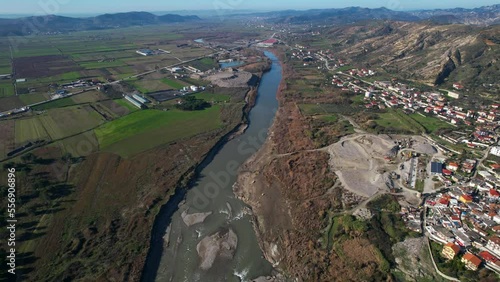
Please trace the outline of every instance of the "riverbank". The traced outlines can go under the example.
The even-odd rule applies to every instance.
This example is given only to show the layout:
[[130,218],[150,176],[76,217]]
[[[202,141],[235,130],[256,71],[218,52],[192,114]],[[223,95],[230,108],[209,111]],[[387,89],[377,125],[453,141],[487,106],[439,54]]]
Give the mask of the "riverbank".
[[[161,209],[158,214],[153,228],[150,247],[147,259],[145,263],[141,281],[154,281],[157,277],[157,273],[160,267],[160,263],[164,252],[164,247],[163,236],[167,227],[172,225],[172,218],[180,208],[186,206],[185,201],[189,191],[198,182],[203,170],[211,163],[223,147],[230,141],[237,137],[242,135],[249,126],[249,113],[256,104],[257,94],[257,88],[251,87],[245,96],[245,104],[242,108],[242,113],[240,121],[233,129],[219,139],[209,152],[204,156],[202,161],[197,165],[187,174],[183,181],[179,182],[175,193]],[[256,74],[259,78],[259,85],[264,72]],[[265,70],[269,70],[270,64]],[[202,221],[195,221],[200,224]]]
[[[266,259],[285,277],[296,277],[305,281],[320,279],[319,274],[329,269],[328,255],[317,248],[319,233],[325,223],[319,211],[326,211],[337,204],[334,195],[326,196],[325,193],[334,185],[336,177],[328,168],[329,155],[322,151],[309,151],[316,148],[308,134],[309,126],[292,97],[287,97],[287,81],[294,72],[282,59],[283,78],[277,96],[279,107],[268,137],[259,151],[242,166],[234,190],[238,197],[251,207],[253,214],[253,226],[260,246]],[[282,58],[282,54],[276,50],[275,55]],[[277,282],[285,279],[276,277]]]

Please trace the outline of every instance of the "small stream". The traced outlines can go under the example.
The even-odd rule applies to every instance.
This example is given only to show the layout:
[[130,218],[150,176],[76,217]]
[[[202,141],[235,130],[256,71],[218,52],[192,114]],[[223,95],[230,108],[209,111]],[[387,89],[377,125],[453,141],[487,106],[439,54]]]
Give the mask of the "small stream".
[[[142,281],[248,281],[257,277],[270,275],[272,270],[270,263],[264,258],[257,241],[247,206],[234,195],[232,187],[236,180],[238,167],[261,148],[267,136],[267,132],[273,121],[278,105],[276,96],[282,77],[279,61],[274,54],[266,51],[265,55],[272,60],[272,69],[263,75],[258,90],[256,104],[249,114],[250,123],[245,133],[228,142],[207,158],[195,183],[189,190],[177,192],[161,210],[155,222],[150,250],[143,273]],[[237,244],[232,259],[217,257],[209,269],[205,270],[200,269],[201,260],[197,251],[197,245],[204,238],[219,232],[231,230],[237,235]],[[182,217],[183,212],[187,214],[210,213],[203,222],[187,226]]]

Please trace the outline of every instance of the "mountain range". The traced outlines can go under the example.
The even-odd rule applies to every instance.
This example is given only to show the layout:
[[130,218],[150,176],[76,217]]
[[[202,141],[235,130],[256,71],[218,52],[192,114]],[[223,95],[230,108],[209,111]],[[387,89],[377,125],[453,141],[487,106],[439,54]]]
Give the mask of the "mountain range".
[[146,12],[128,12],[126,13],[105,14],[94,17],[80,18],[67,17],[54,15],[28,17],[12,19],[0,19],[0,36],[23,35],[56,32],[65,32],[87,30],[93,30],[114,28],[123,27],[148,25],[169,23],[190,22],[200,20],[199,16],[183,16],[175,14],[167,14],[159,16]]
[[[339,9],[318,9],[301,11],[295,10],[289,10],[269,12],[227,14],[226,17],[262,17],[270,23],[306,24],[346,24],[370,20],[387,20],[413,22],[428,21],[440,24],[454,24],[489,25],[500,24],[500,4],[496,5],[471,9],[456,8],[452,9],[409,11],[396,11],[385,8],[379,8],[373,9],[357,7],[351,7]],[[199,16],[171,14],[159,15],[147,12],[128,12],[126,13],[105,14],[93,17],[79,18],[54,15],[25,17],[19,18],[0,18],[0,36],[23,35],[57,32],[63,32],[104,29],[123,27],[171,23],[188,22],[201,20]],[[208,14],[203,14],[208,18]]]
[[430,21],[441,24],[456,24],[491,25],[500,23],[500,4],[496,5],[488,6],[472,9],[465,9],[461,8],[433,10],[409,11],[396,11],[385,8],[379,8],[373,9],[357,7],[351,7],[339,9],[318,9],[302,11],[291,10],[254,14],[266,18],[268,22],[275,23],[305,24],[309,23],[322,24],[343,24],[369,20],[388,20],[414,22],[421,21]]

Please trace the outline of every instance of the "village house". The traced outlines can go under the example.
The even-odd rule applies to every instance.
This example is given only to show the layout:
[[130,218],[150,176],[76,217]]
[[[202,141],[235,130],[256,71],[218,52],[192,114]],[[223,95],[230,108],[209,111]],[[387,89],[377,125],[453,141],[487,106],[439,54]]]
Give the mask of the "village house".
[[486,248],[490,250],[493,253],[500,256],[500,237],[499,237],[495,235],[490,237],[486,245]]
[[460,251],[460,247],[454,244],[455,243],[448,242],[443,248],[441,255],[445,258],[449,260],[452,260]]
[[464,263],[466,268],[470,270],[475,271],[478,269],[482,262],[480,258],[471,253],[467,253],[462,257],[461,262]]

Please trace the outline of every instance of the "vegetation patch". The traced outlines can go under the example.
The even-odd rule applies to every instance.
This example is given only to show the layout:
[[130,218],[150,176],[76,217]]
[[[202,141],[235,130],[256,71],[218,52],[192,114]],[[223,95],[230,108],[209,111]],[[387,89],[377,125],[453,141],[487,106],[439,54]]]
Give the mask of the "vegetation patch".
[[154,147],[204,132],[216,129],[221,127],[219,106],[214,106],[205,110],[191,112],[176,110],[167,111],[153,110],[148,110],[138,111],[116,120],[103,125],[95,130],[96,135],[102,150],[116,153],[122,156],[129,156]]
[[29,105],[41,102],[47,100],[47,98],[44,94],[38,93],[36,94],[27,94],[19,95],[20,100],[26,105]]
[[104,122],[104,118],[100,115],[89,106],[75,106],[49,110],[46,114],[44,114],[39,117],[52,139],[60,139],[92,129]]
[[8,82],[4,82],[0,83],[0,98],[12,96],[16,93],[15,92],[13,84]]
[[410,117],[416,121],[424,127],[427,133],[433,133],[440,129],[447,128],[454,128],[452,125],[447,123],[447,122],[440,120],[437,118],[427,116],[423,116],[419,114],[415,113],[416,114],[411,114]]
[[53,101],[40,105],[34,106],[32,109],[36,111],[40,111],[58,108],[70,106],[72,106],[76,104],[74,100],[70,97],[65,98]]
[[37,117],[32,117],[34,118],[16,120],[15,125],[15,142],[17,146],[25,144],[26,142],[47,139],[49,136],[41,122]]
[[181,89],[185,86],[187,86],[188,85],[178,80],[169,78],[164,78],[160,80],[162,81],[162,82],[174,89]]

